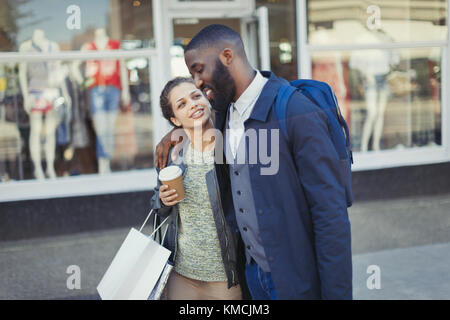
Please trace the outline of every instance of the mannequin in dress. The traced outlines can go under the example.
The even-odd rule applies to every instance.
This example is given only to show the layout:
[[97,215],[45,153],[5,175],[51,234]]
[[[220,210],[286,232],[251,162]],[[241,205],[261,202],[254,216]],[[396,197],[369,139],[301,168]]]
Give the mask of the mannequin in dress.
[[[58,114],[58,109],[65,103],[70,111],[71,101],[65,82],[66,73],[62,70],[60,61],[44,61],[42,62],[21,62],[19,65],[19,81],[23,96],[24,106],[25,111],[29,114],[30,120],[30,133],[29,142],[31,158],[34,165],[34,174],[36,179],[44,179],[45,177],[41,163],[41,137],[42,129],[45,129],[45,141],[44,148],[47,166],[46,173],[49,178],[57,178],[54,167],[55,153],[55,133],[60,121]],[[19,48],[19,52],[39,52],[46,53],[59,51],[59,47],[57,43],[46,39],[44,31],[36,29],[33,34],[31,39],[22,43]]]
[[[124,105],[130,104],[130,96],[127,70],[124,62],[116,60],[98,60],[96,61],[87,61],[86,66],[85,75],[87,79],[86,84],[89,89],[89,95],[95,129],[97,140],[97,155],[99,170],[100,174],[110,173],[110,160],[114,152],[115,134],[115,123],[119,106],[121,100]],[[81,50],[115,50],[120,49],[120,42],[109,38],[104,28],[100,28],[95,31],[94,41],[84,44]],[[83,83],[84,79],[80,72],[80,61],[73,63],[73,74],[78,83]]]

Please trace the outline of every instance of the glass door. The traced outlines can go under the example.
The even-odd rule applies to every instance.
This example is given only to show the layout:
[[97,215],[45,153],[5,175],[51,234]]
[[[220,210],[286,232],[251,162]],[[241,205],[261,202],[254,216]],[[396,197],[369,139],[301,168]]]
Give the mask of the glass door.
[[271,70],[270,59],[269,27],[268,12],[267,7],[258,7],[252,15],[241,19],[241,37],[242,37],[247,55],[251,64],[258,69],[263,70]]
[[241,35],[250,62],[256,69],[270,70],[270,55],[269,36],[268,11],[266,7],[261,7],[256,10],[253,9],[255,5],[249,5],[248,9],[243,11],[239,14],[234,11],[227,12],[223,8],[220,13],[221,17],[214,17],[218,14],[212,11],[208,16],[205,12],[201,12],[197,17],[194,12],[187,12],[184,14],[169,11],[168,17],[170,22],[168,27],[172,29],[172,38],[167,49],[170,52],[168,65],[170,65],[171,73],[171,77],[180,76],[188,76],[189,73],[184,61],[184,49],[195,34],[208,25],[213,24],[223,24],[233,29]]

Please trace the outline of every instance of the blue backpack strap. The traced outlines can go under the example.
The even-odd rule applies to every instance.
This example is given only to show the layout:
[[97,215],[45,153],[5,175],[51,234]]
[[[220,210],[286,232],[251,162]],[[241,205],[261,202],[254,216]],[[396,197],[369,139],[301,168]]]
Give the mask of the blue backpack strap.
[[281,130],[287,141],[289,142],[289,137],[287,129],[287,120],[286,122],[287,106],[288,102],[291,96],[296,90],[296,88],[288,84],[286,85],[282,85],[279,89],[276,100],[275,105],[275,112],[280,125]]

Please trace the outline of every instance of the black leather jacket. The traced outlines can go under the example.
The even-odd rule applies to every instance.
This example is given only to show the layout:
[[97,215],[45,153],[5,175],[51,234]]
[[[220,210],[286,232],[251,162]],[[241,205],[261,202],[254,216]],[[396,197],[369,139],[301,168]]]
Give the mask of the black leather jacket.
[[[221,250],[221,254],[228,282],[228,288],[237,285],[239,281],[237,270],[237,236],[228,225],[225,219],[222,207],[220,194],[215,167],[205,175],[205,182],[207,185],[208,192]],[[159,194],[159,190],[161,183],[158,178],[157,185],[154,190],[155,192],[151,200],[151,208],[154,209],[160,221],[170,216],[168,220],[169,225],[164,239],[163,246],[172,252],[169,261],[174,264],[177,253],[178,227],[179,221],[178,212],[178,205],[172,206],[166,206],[160,201]],[[175,163],[171,156],[173,152],[173,147],[169,153],[169,157],[167,165],[176,165],[181,168],[184,176],[186,169],[186,165],[183,160],[183,148],[176,157]],[[159,175],[159,169],[157,171]]]

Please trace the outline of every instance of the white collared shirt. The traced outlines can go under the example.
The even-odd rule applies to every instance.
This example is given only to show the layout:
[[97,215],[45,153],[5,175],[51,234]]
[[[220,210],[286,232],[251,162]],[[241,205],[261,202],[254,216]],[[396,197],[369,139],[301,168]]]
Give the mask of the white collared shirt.
[[229,112],[229,124],[228,139],[233,156],[235,159],[239,144],[245,130],[244,123],[249,117],[261,93],[264,86],[268,80],[262,76],[260,72],[256,70],[256,75],[251,83],[238,99],[238,100],[230,105]]

